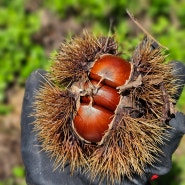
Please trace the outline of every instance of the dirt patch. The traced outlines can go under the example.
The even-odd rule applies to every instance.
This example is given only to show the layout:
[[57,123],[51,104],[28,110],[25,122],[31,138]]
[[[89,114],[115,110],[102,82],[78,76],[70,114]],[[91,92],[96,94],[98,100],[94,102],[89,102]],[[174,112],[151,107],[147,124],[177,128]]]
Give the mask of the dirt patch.
[[15,165],[16,166],[22,165],[22,161],[20,151],[20,119],[22,103],[23,98],[24,90],[17,87],[14,88],[8,91],[9,103],[13,108],[13,110],[9,115],[5,116],[0,116],[0,122],[1,126],[0,133],[0,156],[1,154],[0,161],[0,167],[1,165],[0,172],[0,179],[5,179],[11,175],[12,169]]
[[41,45],[45,48],[46,55],[49,56],[53,50],[59,48],[60,44],[67,38],[65,37],[70,35],[68,34],[77,34],[81,33],[83,28],[75,21],[74,17],[68,17],[68,19],[64,20],[59,19],[56,15],[53,14],[49,11],[45,9],[43,10],[42,10],[40,14],[41,24],[41,28],[39,32],[33,35],[33,41]]

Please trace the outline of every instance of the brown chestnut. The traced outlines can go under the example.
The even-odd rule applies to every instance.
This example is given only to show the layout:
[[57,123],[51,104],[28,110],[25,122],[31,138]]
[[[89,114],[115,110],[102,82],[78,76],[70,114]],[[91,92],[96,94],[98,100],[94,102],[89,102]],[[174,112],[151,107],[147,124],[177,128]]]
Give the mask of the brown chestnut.
[[111,119],[113,115],[113,113],[104,108],[101,107],[96,105],[92,106],[88,104],[82,103],[80,106],[80,107],[77,114],[74,119],[74,127],[77,133],[84,139],[91,142],[97,142],[101,141],[102,137],[103,137],[104,133],[108,128],[108,126],[111,121]]
[[[102,83],[99,84],[98,81],[92,80],[91,81],[91,82],[95,89],[96,87],[96,92],[92,95],[93,101],[93,103],[99,106],[101,106],[109,110],[114,112],[119,102],[120,98],[120,96],[116,89],[112,88],[109,86],[105,85]],[[86,103],[90,103],[90,96],[83,96],[82,98],[82,102]]]
[[124,85],[129,78],[130,78],[131,72],[131,64],[125,60],[117,56],[116,56],[108,54],[102,56],[97,60],[91,70],[90,75],[91,78],[98,81],[103,79],[104,83],[110,86],[115,88],[119,86]]

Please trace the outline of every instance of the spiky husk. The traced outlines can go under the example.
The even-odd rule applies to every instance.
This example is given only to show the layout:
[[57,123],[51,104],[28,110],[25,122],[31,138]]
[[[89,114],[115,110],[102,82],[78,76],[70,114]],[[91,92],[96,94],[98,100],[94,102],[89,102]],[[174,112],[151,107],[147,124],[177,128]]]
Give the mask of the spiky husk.
[[[47,79],[48,83],[46,82],[36,94],[36,100],[34,103],[34,115],[36,119],[34,123],[34,130],[38,133],[38,137],[42,144],[42,148],[49,153],[51,157],[55,159],[55,168],[59,167],[63,168],[68,161],[70,164],[72,173],[77,169],[89,173],[92,180],[97,177],[101,181],[105,179],[112,184],[118,182],[119,184],[124,177],[131,178],[133,174],[137,174],[142,175],[146,165],[151,164],[157,160],[156,156],[161,153],[159,144],[162,144],[167,136],[165,130],[168,126],[167,122],[172,114],[173,102],[172,98],[176,89],[174,85],[174,78],[172,74],[172,66],[164,63],[165,57],[163,49],[159,46],[152,48],[153,40],[147,37],[144,38],[142,42],[136,49],[133,54],[131,61],[134,67],[134,72],[131,81],[126,85],[129,87],[120,87],[120,93],[121,99],[115,113],[111,128],[105,134],[103,141],[99,144],[86,143],[79,138],[73,130],[72,125],[72,120],[76,113],[76,101],[79,96],[70,90],[70,86],[75,82],[80,80],[84,81],[88,80],[89,72],[93,62],[102,54],[113,54],[117,55],[117,45],[112,37],[97,37],[85,33],[83,38],[74,38],[71,42],[62,44],[51,68],[51,72]],[[141,84],[131,86],[133,82],[136,84],[138,75],[142,76]],[[133,107],[128,107],[125,97],[130,101]]]
[[71,42],[67,42],[63,43],[59,49],[58,53],[54,59],[53,65],[51,67],[52,76],[53,80],[59,82],[57,83],[62,84],[66,86],[70,85],[75,81],[79,81],[85,78],[87,78],[91,66],[94,61],[95,60],[101,55],[107,53],[116,55],[117,53],[117,44],[114,40],[113,37],[96,37],[87,33],[85,30],[82,39],[81,37],[77,37],[71,40]]

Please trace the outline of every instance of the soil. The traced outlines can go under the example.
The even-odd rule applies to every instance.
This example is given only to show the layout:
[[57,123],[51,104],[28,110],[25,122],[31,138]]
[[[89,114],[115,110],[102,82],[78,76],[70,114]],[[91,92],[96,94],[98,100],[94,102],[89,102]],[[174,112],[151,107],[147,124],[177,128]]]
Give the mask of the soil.
[[[59,48],[61,41],[62,43],[65,39],[67,35],[68,37],[70,33],[77,34],[81,33],[82,32],[82,28],[81,25],[77,24],[73,17],[68,17],[67,19],[63,20],[59,19],[57,16],[53,15],[50,11],[46,10],[42,10],[40,15],[41,23],[41,27],[40,31],[33,35],[33,37],[32,37],[34,42],[39,44],[42,45],[45,50],[47,56],[49,57],[52,51],[55,49]],[[71,31],[72,29],[72,33]]]
[[0,116],[1,129],[0,130],[0,167],[1,165],[0,172],[0,179],[5,179],[9,177],[11,175],[12,169],[14,166],[18,166],[22,165],[22,161],[20,151],[20,119],[22,103],[24,91],[25,90],[17,87],[14,87],[14,88],[8,91],[9,103],[13,108],[12,112],[6,116]]

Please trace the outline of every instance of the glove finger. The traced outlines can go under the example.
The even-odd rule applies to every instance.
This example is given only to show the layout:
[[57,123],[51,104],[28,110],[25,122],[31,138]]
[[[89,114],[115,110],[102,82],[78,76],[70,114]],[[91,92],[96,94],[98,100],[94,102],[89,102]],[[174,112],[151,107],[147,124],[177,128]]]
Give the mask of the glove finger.
[[177,84],[177,92],[174,97],[176,101],[177,100],[178,100],[181,94],[185,84],[185,65],[181,62],[176,61],[172,61],[171,63],[173,67],[173,74],[176,78],[175,83],[176,86]]
[[176,137],[181,137],[184,133],[185,135],[185,115],[183,113],[179,112],[177,112],[175,118],[171,119],[169,123],[173,128],[174,128],[176,129],[172,131],[174,132]]
[[86,185],[88,182],[77,173],[72,176],[71,177],[69,164],[65,166],[65,171],[55,170],[53,173],[53,160],[49,159],[47,154],[43,151],[41,151],[40,145],[37,139],[36,134],[33,130],[33,125],[31,124],[35,118],[29,115],[33,112],[32,104],[34,101],[34,94],[35,90],[38,90],[44,80],[43,76],[46,72],[42,70],[37,70],[31,74],[28,80],[26,85],[24,98],[23,102],[21,120],[21,149],[23,161],[25,166],[26,174],[26,180],[28,184],[37,185],[55,185],[70,184],[68,185],[84,184],[84,180]]
[[148,174],[152,174],[163,175],[169,172],[171,168],[172,164],[172,155],[177,148],[183,135],[185,132],[185,116],[183,113],[177,112],[175,116],[175,118],[171,119],[169,123],[169,124],[173,127],[167,130],[167,134],[169,135],[168,139],[164,141],[165,143],[159,147],[162,151],[162,154],[158,156],[156,156],[157,160],[155,163],[150,166],[147,166],[146,171]]
[[[35,184],[33,185],[41,184],[48,184],[47,182],[43,183],[45,182],[43,170],[47,170],[52,171],[52,168],[48,165],[51,163],[45,163],[43,168],[43,165],[44,161],[49,161],[46,158],[45,154],[38,153],[41,149],[39,146],[39,144],[34,132],[32,131],[33,129],[33,125],[31,124],[34,120],[35,119],[29,115],[33,112],[32,104],[34,101],[34,91],[38,89],[39,89],[42,79],[40,74],[44,74],[45,72],[41,70],[36,70],[38,71],[33,72],[27,81],[23,102],[21,120],[21,148],[22,156],[26,171],[26,179],[28,184]],[[57,179],[57,174],[56,177]]]

